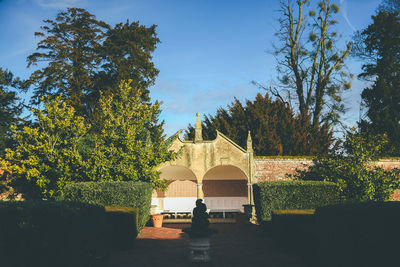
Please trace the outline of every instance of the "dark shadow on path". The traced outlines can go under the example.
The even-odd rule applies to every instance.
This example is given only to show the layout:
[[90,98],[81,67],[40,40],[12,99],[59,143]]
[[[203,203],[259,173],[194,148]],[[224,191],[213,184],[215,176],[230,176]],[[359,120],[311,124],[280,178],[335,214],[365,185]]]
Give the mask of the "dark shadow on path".
[[298,256],[277,250],[274,245],[271,238],[267,236],[260,226],[248,224],[243,225],[227,224],[211,224],[210,227],[215,229],[219,232],[211,237],[211,253],[212,261],[208,263],[190,263],[187,258],[188,254],[188,248],[189,238],[181,230],[190,226],[189,224],[165,224],[163,228],[158,229],[151,227],[147,227],[143,229],[133,248],[128,250],[114,253],[110,258],[110,267],[155,266],[228,266],[241,266],[298,267],[303,267],[301,260]]

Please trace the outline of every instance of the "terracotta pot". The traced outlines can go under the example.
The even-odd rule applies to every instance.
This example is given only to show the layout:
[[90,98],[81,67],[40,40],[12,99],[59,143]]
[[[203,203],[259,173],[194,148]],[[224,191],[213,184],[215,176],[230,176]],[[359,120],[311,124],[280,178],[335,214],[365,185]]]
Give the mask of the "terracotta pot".
[[163,219],[163,215],[161,214],[153,214],[151,215],[153,226],[157,228],[161,228],[162,226]]

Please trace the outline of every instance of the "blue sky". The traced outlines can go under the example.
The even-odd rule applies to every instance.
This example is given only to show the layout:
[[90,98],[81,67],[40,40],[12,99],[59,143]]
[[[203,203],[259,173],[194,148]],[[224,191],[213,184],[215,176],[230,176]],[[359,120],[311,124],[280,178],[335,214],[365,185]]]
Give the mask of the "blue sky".
[[[272,42],[276,41],[274,34],[277,24],[279,1],[223,0],[148,0],[144,1],[126,0],[2,0],[0,6],[0,67],[8,69],[21,78],[27,78],[34,69],[26,69],[26,57],[34,51],[38,40],[33,35],[35,31],[39,31],[43,20],[54,18],[58,11],[67,7],[80,7],[86,9],[100,19],[112,25],[126,20],[137,21],[148,26],[154,24],[158,25],[157,30],[161,42],[155,52],[153,60],[160,73],[154,86],[150,88],[152,98],[163,101],[161,120],[165,120],[165,131],[168,136],[194,122],[196,112],[213,115],[217,108],[227,106],[236,97],[243,101],[247,99],[252,100],[258,92],[266,93],[250,83],[254,81],[268,85],[275,79],[275,59],[268,53],[272,48]],[[380,2],[376,0],[337,0],[341,13],[337,16],[339,32],[343,34],[343,40],[349,40],[354,31],[363,29],[371,22],[371,18]],[[365,85],[362,81],[353,80],[353,89],[345,95],[345,103],[349,110],[344,117],[346,125],[354,125],[359,115],[360,92]],[[348,64],[356,76],[360,71],[360,63],[352,59]],[[28,102],[30,93],[20,95]]]

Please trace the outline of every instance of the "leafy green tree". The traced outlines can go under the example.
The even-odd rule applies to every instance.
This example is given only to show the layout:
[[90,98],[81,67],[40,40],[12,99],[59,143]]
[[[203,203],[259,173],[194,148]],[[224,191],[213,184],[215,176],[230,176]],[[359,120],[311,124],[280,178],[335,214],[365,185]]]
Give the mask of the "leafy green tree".
[[53,100],[44,102],[44,111],[38,110],[33,110],[37,123],[37,127],[31,127],[25,126],[21,131],[12,125],[13,134],[13,138],[17,145],[14,149],[8,148],[5,151],[5,156],[1,160],[1,169],[5,170],[8,177],[2,178],[10,181],[11,186],[24,193],[26,197],[39,197],[52,198],[67,183],[85,180],[83,174],[86,167],[79,153],[78,148],[79,141],[84,137],[90,127],[84,123],[84,118],[76,115],[74,108],[62,101],[61,97],[57,97]]
[[[326,126],[317,129],[313,129],[309,117],[303,118],[299,115],[295,115],[293,111],[289,106],[279,99],[274,101],[268,94],[263,95],[258,94],[254,101],[247,101],[245,106],[237,99],[226,109],[222,108],[218,109],[215,116],[210,115],[206,116],[203,125],[203,138],[210,140],[216,138],[216,130],[218,130],[230,138],[241,146],[245,148],[249,129],[252,134],[254,152],[258,155],[306,155],[327,154],[332,141],[332,134]],[[190,124],[184,138],[189,139],[194,139],[194,129]]]
[[[22,110],[22,104],[18,102],[19,100],[16,94],[16,88],[19,88],[20,81],[18,78],[14,78],[13,74],[9,71],[0,68],[0,151],[4,151],[5,147],[10,147],[12,144],[10,126],[13,124],[19,124],[21,121],[20,117]],[[15,90],[11,90],[12,87]]]
[[143,103],[141,98],[142,94],[141,90],[131,86],[132,80],[126,82],[122,81],[115,94],[101,95],[97,112],[103,123],[99,131],[94,137],[95,142],[89,162],[89,166],[87,174],[91,180],[115,180],[119,181],[138,180],[151,182],[155,188],[164,188],[166,181],[160,180],[159,173],[155,168],[160,164],[166,161],[173,160],[177,155],[175,152],[169,151],[170,144],[176,136],[166,140],[163,134],[162,123],[157,122],[160,111],[160,103],[156,101],[154,104]]
[[373,165],[379,158],[383,149],[388,143],[387,135],[367,136],[353,132],[349,132],[340,149],[333,155],[329,157],[320,157],[315,160],[313,166],[308,170],[298,172],[295,177],[302,180],[313,180],[334,182],[338,184],[345,200],[350,201],[384,201],[388,200],[394,191],[399,188],[400,169],[394,169],[390,171]]
[[165,188],[166,181],[160,180],[159,173],[156,168],[159,164],[175,158],[178,154],[169,150],[170,144],[176,137],[175,135],[166,141],[163,132],[163,123],[158,122],[160,102],[152,104],[142,102],[141,90],[131,87],[131,81],[122,81],[115,94],[101,95],[97,111],[103,120],[98,132],[89,134],[90,126],[82,116],[77,115],[76,110],[59,96],[52,100],[45,101],[44,110],[34,110],[37,123],[36,127],[30,127],[26,126],[20,131],[13,125],[13,138],[17,144],[15,149],[7,148],[5,157],[1,159],[0,168],[7,172],[2,178],[8,185],[25,194],[26,197],[46,198],[51,199],[68,183],[87,181],[122,181],[137,180],[149,182],[156,188]]
[[143,101],[149,101],[148,86],[153,84],[158,73],[151,60],[154,51],[159,40],[156,35],[155,26],[145,27],[136,22],[121,24],[117,24],[114,28],[101,20],[97,20],[95,16],[84,9],[76,8],[69,8],[66,10],[58,13],[55,20],[45,20],[45,26],[41,27],[42,32],[36,32],[35,36],[42,38],[38,43],[37,51],[28,57],[28,67],[39,64],[39,69],[33,72],[27,85],[35,84],[32,104],[39,104],[42,96],[49,97],[61,95],[66,99],[67,103],[73,106],[79,114],[87,118],[93,115],[101,92],[108,94],[118,87],[121,80],[133,79],[134,87],[139,86],[143,92],[142,97]]
[[292,106],[297,108],[302,117],[312,116],[312,126],[316,128],[325,123],[329,125],[338,122],[340,115],[345,110],[342,102],[341,93],[344,89],[349,89],[351,85],[349,81],[351,76],[345,69],[344,60],[350,54],[351,42],[346,43],[346,47],[343,52],[337,47],[340,37],[334,29],[338,21],[333,18],[339,11],[338,6],[329,0],[320,1],[316,10],[306,8],[309,3],[309,0],[281,1],[281,16],[279,20],[280,26],[276,34],[279,41],[274,50],[274,54],[276,58],[279,84],[280,89],[270,88],[272,93]]
[[376,16],[372,16],[373,22],[357,36],[359,43],[355,51],[357,56],[364,60],[363,71],[358,77],[372,81],[372,85],[364,89],[362,93],[363,104],[366,109],[366,116],[368,117],[360,122],[360,127],[363,132],[373,135],[386,133],[390,139],[391,148],[385,154],[399,156],[400,154],[400,56],[400,18],[398,12],[391,12],[382,10]]

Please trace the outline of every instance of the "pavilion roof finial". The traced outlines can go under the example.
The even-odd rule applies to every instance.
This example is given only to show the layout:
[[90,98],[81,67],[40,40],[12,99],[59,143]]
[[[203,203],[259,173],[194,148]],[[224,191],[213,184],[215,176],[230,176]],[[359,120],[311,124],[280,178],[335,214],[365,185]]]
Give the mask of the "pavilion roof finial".
[[200,113],[197,112],[196,116],[197,116],[196,120],[195,131],[195,143],[200,142],[204,141],[203,140],[202,135],[202,126],[201,122]]
[[252,132],[248,131],[247,144],[247,152],[251,152],[249,153],[253,152],[252,142],[251,133]]

